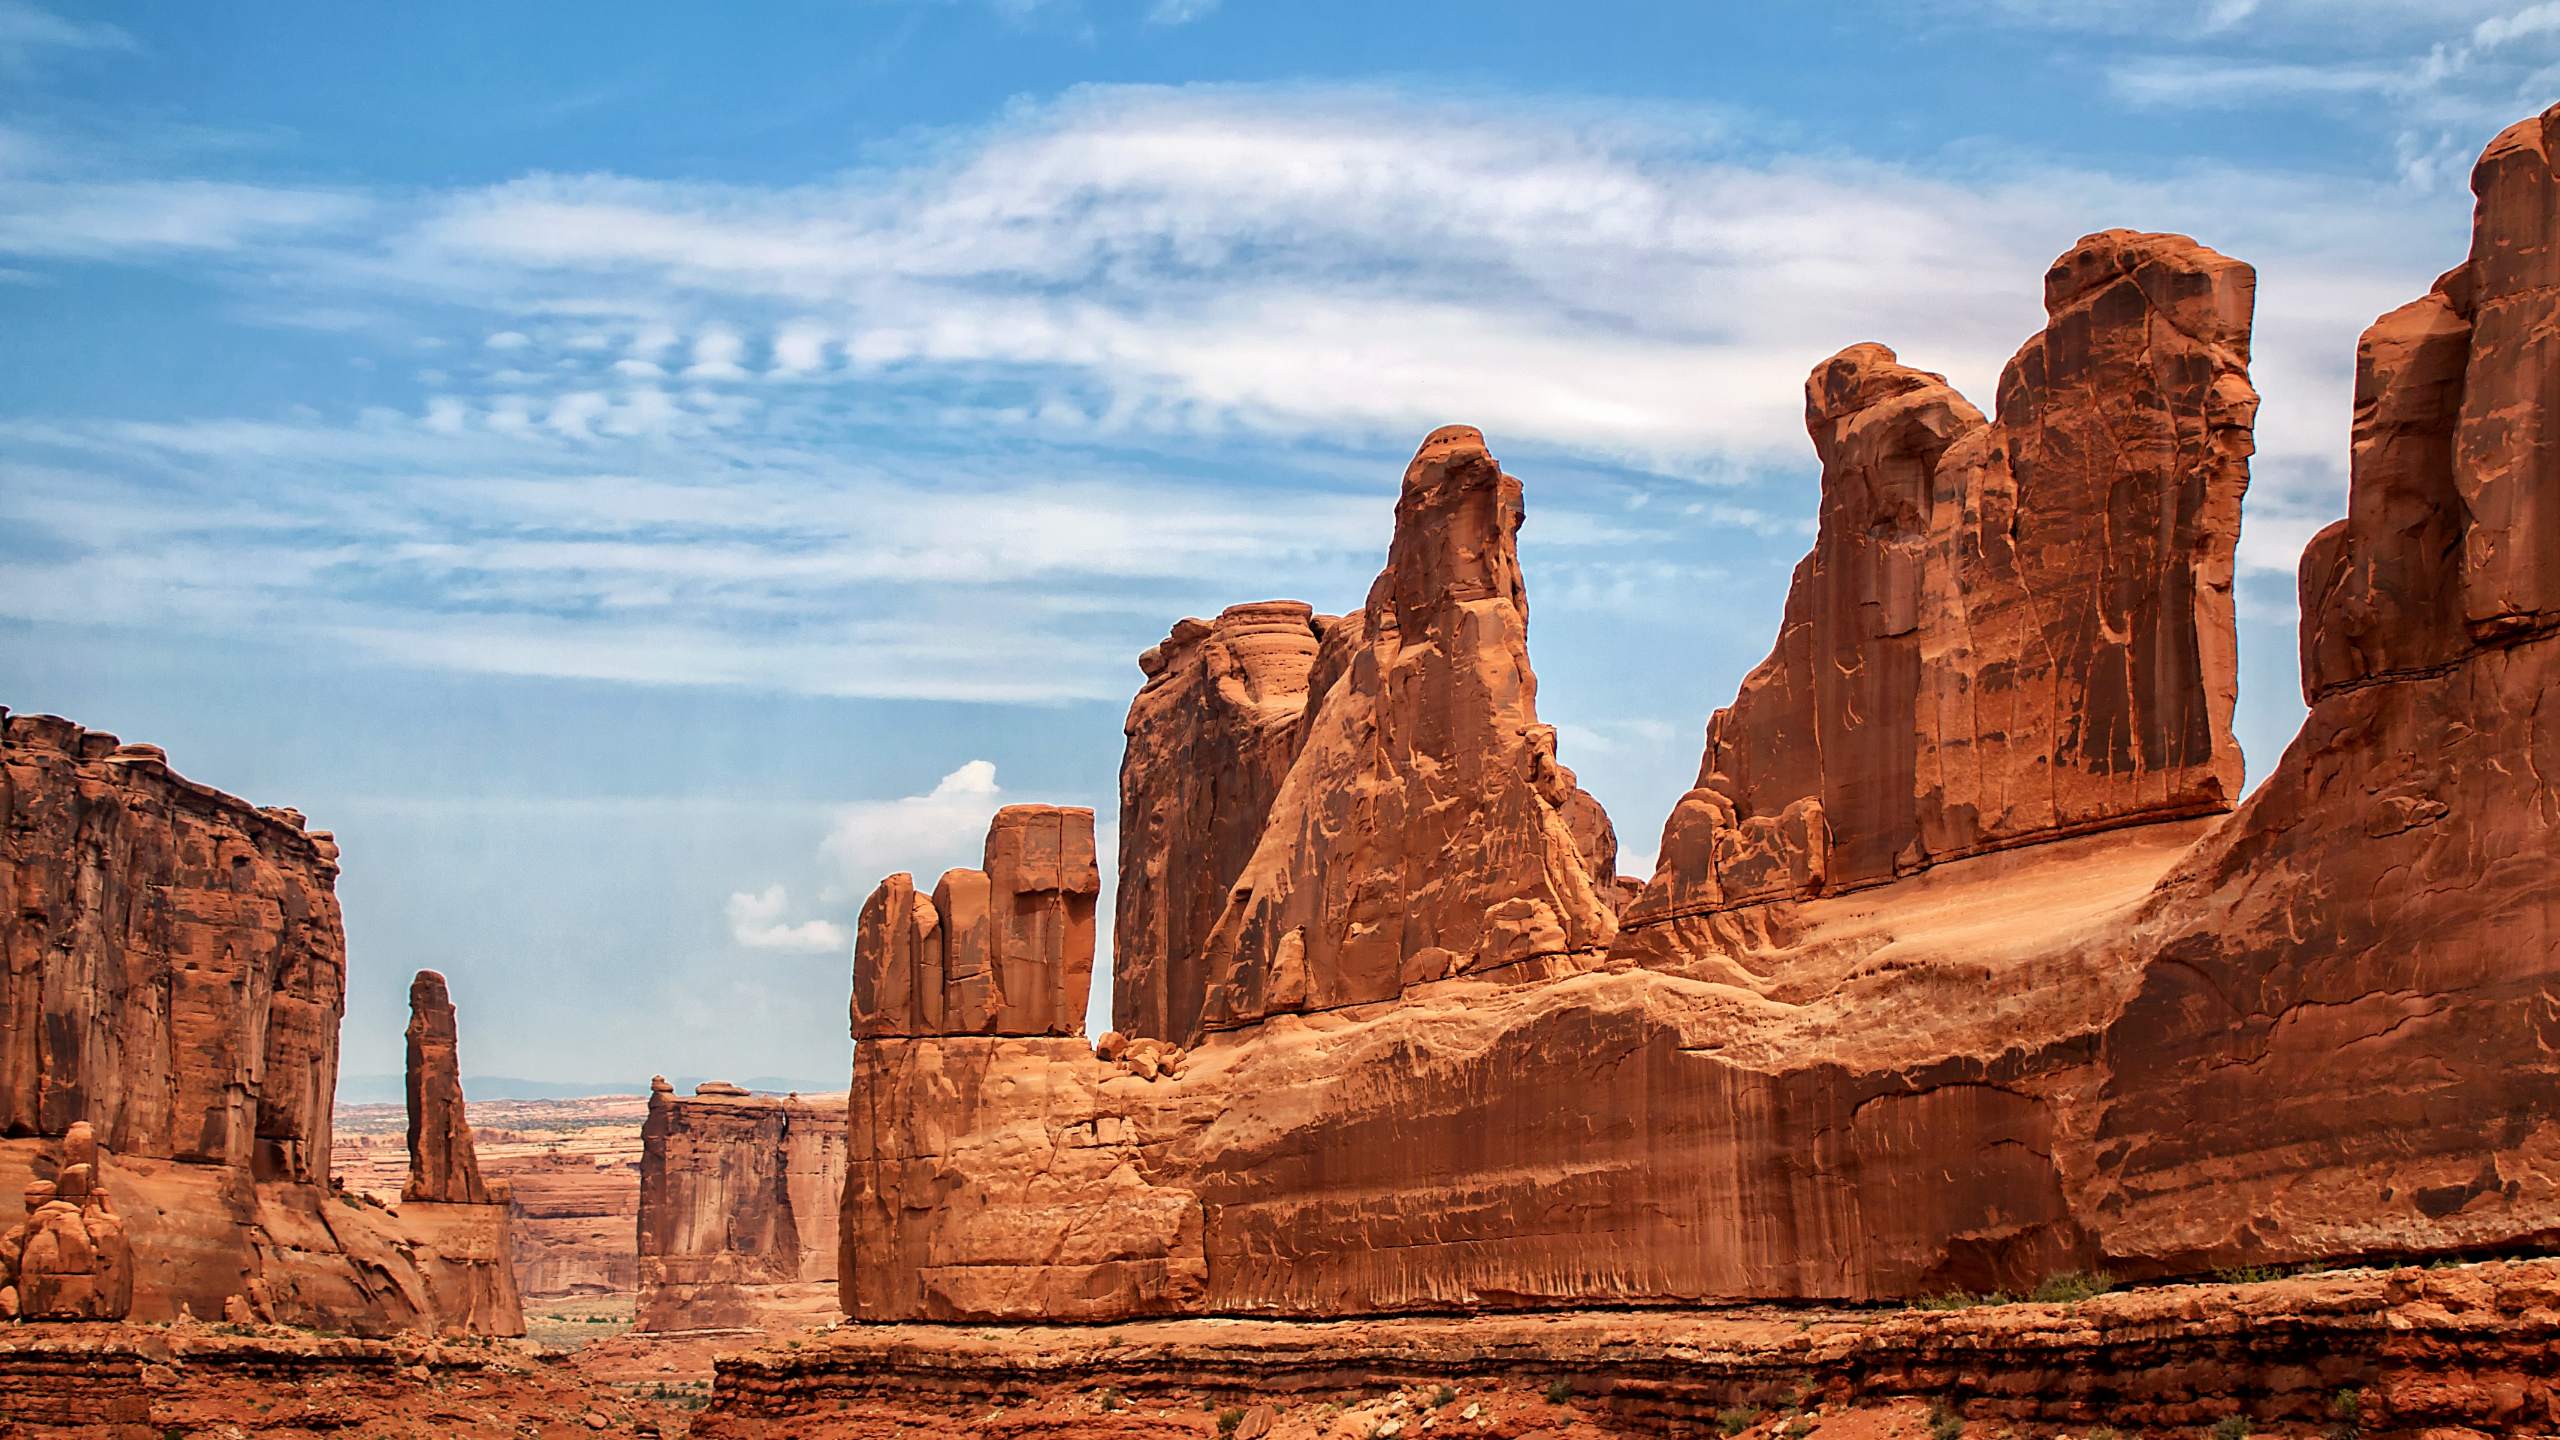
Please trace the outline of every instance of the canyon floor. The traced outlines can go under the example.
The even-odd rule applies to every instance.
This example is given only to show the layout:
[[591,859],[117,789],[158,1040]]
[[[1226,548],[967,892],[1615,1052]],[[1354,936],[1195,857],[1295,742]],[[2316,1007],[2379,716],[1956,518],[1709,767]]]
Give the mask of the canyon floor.
[[1198,1436],[1206,1440],[1418,1440],[1427,1435],[1506,1440],[1664,1434],[1826,1440],[2168,1436],[2469,1436],[2560,1434],[2560,1259],[2530,1259],[2148,1287],[2049,1302],[1957,1297],[1905,1309],[1792,1307],[1405,1317],[1326,1322],[1185,1319],[1098,1326],[847,1325],[780,1338],[735,1331],[612,1336],[573,1346],[530,1341],[363,1341],[276,1326],[19,1325],[0,1330],[0,1437],[547,1437],[617,1435],[725,1440]]

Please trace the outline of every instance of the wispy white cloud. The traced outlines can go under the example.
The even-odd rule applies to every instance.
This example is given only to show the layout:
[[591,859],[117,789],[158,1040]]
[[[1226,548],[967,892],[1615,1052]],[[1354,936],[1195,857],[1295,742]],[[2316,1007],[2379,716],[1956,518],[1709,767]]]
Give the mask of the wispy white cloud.
[[131,34],[117,26],[103,22],[73,20],[22,0],[0,0],[0,61],[42,49],[119,51],[139,48]]
[[825,952],[844,953],[850,945],[851,934],[845,926],[821,919],[788,920],[789,902],[786,887],[778,883],[754,892],[733,892],[727,900],[726,913],[733,942],[746,949],[810,953]]
[[369,201],[355,194],[320,189],[183,179],[97,181],[0,179],[0,254],[42,258],[141,258],[183,252],[237,252],[254,245],[342,230],[369,213]]
[[[1325,446],[1387,452],[1452,419],[1484,424],[1503,452],[1529,451],[1542,606],[1631,613],[1710,583],[1672,548],[1742,532],[1790,547],[1807,527],[1810,489],[1759,482],[1808,470],[1799,379],[1839,346],[1879,338],[1988,403],[2000,363],[2040,321],[2037,276],[2081,232],[2111,223],[2187,231],[2260,265],[2260,478],[2247,565],[2289,569],[2277,533],[2337,509],[2353,336],[2370,317],[2420,291],[2458,243],[2461,216],[2407,205],[2393,178],[2194,166],[2136,177],[1981,151],[1902,164],[1767,149],[1722,116],[1654,107],[1511,101],[1498,108],[1379,90],[1091,89],[809,184],[740,187],[567,175],[404,197],[328,196],[274,228],[174,223],[281,262],[317,306],[430,307],[450,344],[413,413],[0,426],[0,460],[78,473],[88,495],[124,495],[142,528],[104,529],[59,486],[10,486],[0,511],[45,540],[40,585],[13,586],[0,611],[24,616],[80,596],[90,622],[281,625],[416,664],[637,681],[983,700],[1115,696],[1164,615],[1253,588],[1354,599],[1384,540],[1389,463],[1305,484]],[[40,256],[161,232],[66,220],[63,205],[0,221]],[[1541,466],[1642,474],[1688,493],[1537,487]],[[1650,500],[1641,529],[1600,523],[1594,495]]]

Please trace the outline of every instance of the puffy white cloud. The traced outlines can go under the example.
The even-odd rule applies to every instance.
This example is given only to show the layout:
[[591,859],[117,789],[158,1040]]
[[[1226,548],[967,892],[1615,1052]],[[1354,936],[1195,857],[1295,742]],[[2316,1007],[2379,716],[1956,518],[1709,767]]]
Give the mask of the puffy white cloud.
[[487,349],[502,352],[510,352],[524,349],[531,343],[530,338],[521,331],[506,330],[491,334],[483,341]]
[[690,379],[737,379],[745,377],[746,372],[740,361],[745,352],[745,341],[736,331],[726,326],[716,325],[707,328],[696,337],[692,350],[693,362],[683,373]]
[[946,775],[924,794],[848,805],[839,811],[820,850],[850,896],[863,896],[885,875],[903,870],[914,874],[928,890],[942,869],[977,864],[988,821],[1003,802],[993,762],[975,758]]
[[850,933],[845,926],[816,918],[794,922],[785,918],[789,909],[786,887],[777,883],[755,892],[734,892],[728,898],[726,910],[732,940],[747,949],[799,952],[844,952],[850,944]]

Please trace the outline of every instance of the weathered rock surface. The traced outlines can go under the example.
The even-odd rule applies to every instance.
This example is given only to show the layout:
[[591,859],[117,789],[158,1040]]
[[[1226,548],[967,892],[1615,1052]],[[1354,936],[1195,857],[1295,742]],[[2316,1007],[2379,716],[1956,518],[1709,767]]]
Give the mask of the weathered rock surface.
[[1212,622],[1184,619],[1138,662],[1147,680],[1129,710],[1120,780],[1119,876],[1113,936],[1114,1028],[1125,1035],[1187,1042],[1196,1038],[1209,984],[1204,955],[1230,890],[1257,846],[1272,805],[1302,741],[1321,632],[1311,607],[1295,601],[1266,601],[1229,607]]
[[130,1243],[107,1190],[92,1126],[78,1121],[65,1132],[54,1180],[31,1182],[23,1192],[27,1219],[0,1236],[0,1318],[39,1320],[115,1320],[130,1313],[133,1297],[133,1260]]
[[1997,421],[1987,422],[1939,376],[1904,366],[1882,345],[1856,345],[1818,367],[1806,384],[1806,422],[1823,465],[1819,538],[1795,574],[1777,647],[1711,722],[1699,782],[1667,823],[1653,882],[1627,916],[1631,928],[1688,912],[1872,885],[1950,858],[2139,819],[2222,811],[2237,797],[2242,762],[2230,732],[2236,647],[2230,585],[2256,398],[2246,379],[2253,272],[2183,237],[2112,231],[2084,238],[2046,276],[2047,325],[2003,371]]
[[990,823],[982,868],[946,871],[927,900],[904,872],[885,878],[864,905],[858,918],[852,1006],[854,1034],[860,1038],[947,1034],[1081,1034],[1094,954],[1094,913],[1099,884],[1091,809],[1014,804],[999,810]]
[[639,1212],[637,1325],[646,1332],[744,1326],[793,1327],[833,1318],[838,1257],[838,1220],[846,1178],[846,1116],[844,1095],[762,1097],[729,1087],[704,1086],[693,1097],[679,1097],[661,1083],[653,1088],[643,1142]]
[[[2484,344],[2487,282],[2458,276],[2368,337],[2350,518],[2306,556],[2314,624],[2343,643],[2309,649],[2311,717],[2263,785],[2231,812],[2229,540],[2247,452],[2246,269],[2186,242],[2113,231],[2083,243],[2048,278],[2049,328],[2012,363],[1994,423],[1876,347],[1849,351],[1817,374],[1812,409],[1831,491],[1781,646],[1718,725],[1705,790],[1739,801],[1665,848],[1769,819],[1715,855],[1758,854],[1760,870],[1671,865],[1609,948],[1510,967],[1523,888],[1591,871],[1556,798],[1486,757],[1543,755],[1514,631],[1516,491],[1464,430],[1435,436],[1409,477],[1396,549],[1352,643],[1321,637],[1310,692],[1338,665],[1217,934],[1231,961],[1196,1046],[918,1035],[861,1047],[851,1108],[843,1302],[861,1320],[1357,1314],[1763,1298],[1856,1300],[2029,1286],[2072,1269],[2151,1279],[2324,1258],[2469,1254],[2560,1240],[2560,705],[2560,636],[2536,618],[2533,517],[2560,479],[2530,461],[2560,362],[2529,327]],[[2560,191],[2519,160],[2527,127],[2483,160],[2475,255],[2528,275],[2560,232]]]
[[520,1334],[502,1206],[421,1204],[395,1215],[331,1194],[329,1110],[337,1068],[345,947],[334,891],[337,847],[290,810],[262,809],[175,775],[156,746],[128,745],[56,717],[0,714],[0,954],[0,1192],[61,1181],[59,1147],[84,1123],[101,1155],[90,1182],[110,1191],[131,1252],[131,1316],[143,1321],[237,1309],[254,1316],[366,1331],[449,1328]]
[[1503,473],[1474,428],[1449,426],[1428,437],[1405,473],[1388,560],[1341,649],[1321,644],[1313,676],[1326,682],[1260,836],[1208,938],[1206,1025],[1231,1027],[1271,1015],[1378,1001],[1454,972],[1510,970],[1524,979],[1589,963],[1615,936],[1614,835],[1556,757],[1554,730],[1538,723],[1515,534],[1523,518],[1521,482]]
[[492,1204],[492,1195],[480,1174],[461,1089],[455,1014],[444,976],[434,971],[419,971],[410,988],[411,1019],[406,1034],[407,1145],[410,1170],[403,1199],[472,1204]]

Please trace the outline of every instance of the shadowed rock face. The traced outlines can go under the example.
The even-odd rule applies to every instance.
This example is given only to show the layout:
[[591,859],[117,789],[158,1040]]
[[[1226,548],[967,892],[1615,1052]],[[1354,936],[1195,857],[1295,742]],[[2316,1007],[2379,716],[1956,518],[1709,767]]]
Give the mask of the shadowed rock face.
[[1209,623],[1187,618],[1138,662],[1147,679],[1129,711],[1121,773],[1118,889],[1113,936],[1114,1028],[1125,1035],[1188,1042],[1196,1038],[1209,983],[1204,952],[1230,891],[1260,839],[1271,805],[1300,747],[1321,632],[1337,618],[1320,619],[1300,601],[1267,601],[1230,607]]
[[[1229,970],[1196,1046],[917,1034],[857,1050],[842,1302],[862,1319],[1291,1315],[2018,1290],[2072,1268],[2137,1279],[2324,1258],[2452,1254],[2560,1239],[2560,733],[2560,634],[2538,617],[2539,520],[2560,482],[2536,457],[2560,362],[2530,326],[2489,345],[2487,267],[2533,275],[2560,229],[2538,121],[2502,136],[2483,160],[2474,263],[2366,337],[2350,515],[2305,556],[2307,723],[2261,787],[2233,810],[2229,577],[2249,418],[2246,268],[2178,238],[2111,232],[2083,241],[2047,278],[2049,325],[2011,364],[1992,420],[1880,347],[1854,347],[1816,371],[1807,409],[1825,471],[1823,525],[1774,652],[1715,725],[1705,774],[1665,837],[1669,861],[1613,946],[1554,966],[1516,965],[1515,902],[1549,903],[1579,846],[1535,843],[1565,810],[1501,758],[1544,759],[1515,643],[1517,494],[1467,430],[1434,435],[1409,478],[1390,568],[1361,617],[1321,636],[1308,687],[1322,696],[1217,933]],[[1466,953],[1385,975],[1410,944]],[[2529,313],[2541,292],[2509,285],[2502,306]]]
[[838,1217],[845,1181],[845,1115],[842,1095],[772,1097],[707,1083],[692,1097],[678,1097],[661,1080],[653,1085],[641,1166],[637,1324],[646,1331],[813,1323],[832,1317],[838,1259]]
[[1428,437],[1405,474],[1389,556],[1353,632],[1335,649],[1328,633],[1313,674],[1324,682],[1296,756],[1207,943],[1208,1026],[1234,1026],[1269,1015],[1379,1001],[1454,972],[1571,968],[1596,956],[1615,934],[1614,835],[1556,757],[1553,729],[1538,724],[1515,535],[1523,517],[1521,482],[1502,472],[1474,428],[1449,426]]
[[0,1191],[61,1184],[75,1164],[54,1152],[78,1130],[101,1156],[90,1186],[114,1193],[113,1215],[129,1244],[132,1319],[239,1314],[369,1332],[406,1328],[521,1334],[502,1205],[416,1204],[395,1215],[333,1198],[327,1186],[346,947],[333,891],[338,850],[326,832],[306,832],[298,812],[259,808],[176,775],[157,746],[129,745],[55,717],[0,714],[0,954]]
[[2222,811],[2237,794],[2242,762],[2228,727],[2234,698],[2233,562],[2256,397],[2246,378],[2253,272],[2183,237],[2112,231],[2084,238],[2046,276],[2047,325],[2003,371],[1997,420],[1987,422],[1938,376],[1904,366],[1883,346],[1857,345],[1824,363],[1806,383],[1807,425],[1823,463],[1820,533],[1794,578],[1778,645],[1711,724],[1699,781],[1667,823],[1653,882],[1627,916],[1632,928],[1687,912],[1872,885],[1950,858],[2136,820]]
[[1098,876],[1091,809],[1017,804],[1000,809],[990,822],[983,868],[946,871],[929,900],[915,891],[911,874],[886,877],[867,900],[858,917],[852,996],[853,1029],[858,1038],[948,1034],[1080,1034],[1091,981]]
[[403,1199],[472,1204],[491,1204],[491,1194],[480,1175],[459,1079],[455,1013],[443,975],[435,971],[419,971],[410,989],[411,1018],[407,1031],[406,1077],[410,1174],[403,1191]]

